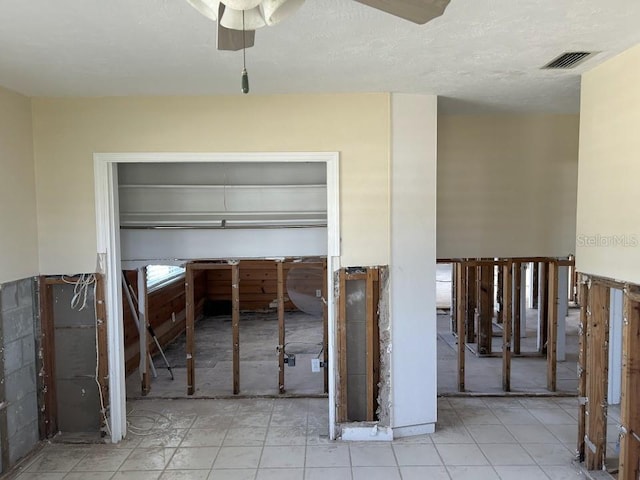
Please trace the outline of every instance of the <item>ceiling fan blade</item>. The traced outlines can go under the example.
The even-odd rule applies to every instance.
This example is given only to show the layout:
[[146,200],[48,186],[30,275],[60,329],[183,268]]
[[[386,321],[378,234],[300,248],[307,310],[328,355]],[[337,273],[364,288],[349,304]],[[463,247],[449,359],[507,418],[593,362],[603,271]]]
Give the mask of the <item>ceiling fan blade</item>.
[[220,20],[222,17],[224,12],[225,6],[221,1],[218,8],[217,38],[217,50],[236,51],[241,50],[244,48],[249,48],[253,46],[255,42],[255,30],[244,30],[246,31],[231,29],[227,28],[221,25]]
[[354,0],[360,3],[366,5],[418,24],[424,24],[442,15],[449,4],[450,0]]

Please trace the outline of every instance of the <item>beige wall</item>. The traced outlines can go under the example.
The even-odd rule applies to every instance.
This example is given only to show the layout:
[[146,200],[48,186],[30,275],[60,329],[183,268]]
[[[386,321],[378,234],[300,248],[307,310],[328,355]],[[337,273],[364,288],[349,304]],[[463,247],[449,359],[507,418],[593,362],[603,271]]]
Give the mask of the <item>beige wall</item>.
[[582,80],[580,146],[577,223],[578,243],[576,262],[578,271],[640,284],[640,88],[640,46],[636,46],[584,75]]
[[437,252],[438,258],[542,256],[567,256],[575,251],[575,228],[579,119],[577,115],[556,116],[542,115],[518,115],[455,116],[440,116],[438,127],[438,169]]
[[342,264],[349,265],[387,264],[389,260],[389,194],[390,108],[388,94],[346,94],[342,95],[314,95],[203,97],[146,97],[71,99],[54,99],[42,98],[33,100],[35,155],[38,196],[40,270],[47,274],[95,271],[96,267],[96,236],[94,202],[93,152],[174,152],[339,151],[341,156],[341,208]]
[[37,222],[36,217],[36,201],[32,130],[31,103],[28,98],[0,87],[0,283],[29,277],[38,274]]

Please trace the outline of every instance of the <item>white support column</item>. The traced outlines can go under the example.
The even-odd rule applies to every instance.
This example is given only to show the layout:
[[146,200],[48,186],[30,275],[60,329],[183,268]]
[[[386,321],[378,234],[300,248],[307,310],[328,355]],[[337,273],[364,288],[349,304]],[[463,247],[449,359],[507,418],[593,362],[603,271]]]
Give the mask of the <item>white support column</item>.
[[392,145],[391,168],[391,235],[390,294],[392,342],[391,365],[392,404],[391,425],[395,437],[432,433],[435,428],[437,400],[436,309],[436,170],[437,148],[437,97],[426,95],[393,94],[391,98],[391,131]]
[[558,266],[558,310],[558,327],[556,352],[557,356],[557,361],[566,361],[566,318],[568,314],[568,284],[569,268],[566,266]]
[[527,276],[531,268],[527,268],[529,264],[522,263],[521,266],[521,292],[520,305],[514,305],[514,308],[520,308],[520,338],[526,338],[527,302]]
[[623,290],[611,288],[610,293],[610,315],[609,340],[608,397],[608,403],[611,405],[619,404],[621,401],[622,359],[622,341],[623,307]]
[[538,304],[537,315],[538,319],[537,326],[537,350],[539,351],[543,348],[542,331],[543,322],[541,316],[543,309],[544,300],[543,298],[543,294],[545,287],[546,281],[547,281],[544,270],[544,263],[538,263]]

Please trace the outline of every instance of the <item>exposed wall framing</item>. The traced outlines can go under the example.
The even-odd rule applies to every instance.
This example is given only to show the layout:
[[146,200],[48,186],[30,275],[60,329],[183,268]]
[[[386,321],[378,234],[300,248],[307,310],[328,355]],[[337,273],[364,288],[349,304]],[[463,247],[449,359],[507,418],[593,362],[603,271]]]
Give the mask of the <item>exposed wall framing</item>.
[[[526,257],[497,259],[439,259],[437,263],[448,263],[453,265],[453,278],[452,327],[457,339],[458,392],[465,392],[465,362],[466,350],[470,350],[478,356],[502,356],[502,385],[505,392],[511,391],[511,363],[512,357],[533,355],[520,351],[522,282],[522,265],[529,262],[539,266],[545,283],[541,287],[544,293],[539,306],[544,308],[541,329],[547,361],[547,385],[549,391],[556,392],[557,385],[558,296],[558,266],[574,266],[573,258],[565,259],[534,257]],[[494,288],[498,291],[499,312],[496,316],[496,322],[502,330],[502,352],[492,353],[492,346],[494,310],[493,299]],[[469,320],[478,319],[474,323]],[[540,352],[533,356],[541,356]]]
[[[378,405],[380,374],[380,354],[379,305],[381,293],[380,272],[379,267],[365,267],[361,268],[343,268],[338,273],[338,307],[337,328],[339,353],[338,358],[338,369],[339,383],[337,407],[337,422],[342,423],[352,421],[376,421],[378,417]],[[355,401],[354,392],[350,392],[348,385],[349,367],[349,353],[347,332],[350,321],[348,311],[348,304],[353,304],[358,300],[348,298],[349,282],[364,281],[364,299],[365,347],[365,373],[366,379],[364,400],[366,413],[364,418],[350,418],[350,402]]]
[[589,470],[599,470],[604,468],[607,460],[606,440],[607,436],[608,374],[609,361],[608,356],[608,340],[610,300],[609,290],[613,288],[623,290],[622,371],[620,422],[620,456],[618,474],[619,480],[638,480],[640,473],[640,413],[638,406],[640,399],[640,286],[600,277],[581,274],[577,297],[581,307],[581,329],[579,365],[580,380],[579,385],[580,403],[578,425],[578,441],[577,448],[579,459],[584,461],[584,467]]
[[[286,273],[297,265],[308,267],[318,267],[323,269],[323,279],[327,279],[327,260],[298,262],[290,259],[277,259],[275,260],[248,260],[244,261],[228,260],[194,261],[186,263],[185,284],[186,308],[186,337],[187,395],[194,395],[196,390],[195,367],[195,331],[196,309],[195,293],[196,287],[196,272],[202,271],[213,272],[230,272],[229,279],[230,283],[229,287],[231,304],[232,350],[232,391],[234,395],[240,394],[240,316],[242,301],[242,295],[243,265],[247,265],[248,269],[254,268],[256,263],[261,264],[257,267],[275,281],[275,290],[278,318],[278,391],[281,395],[286,392],[285,379],[285,314],[287,299],[285,295],[285,281]],[[328,357],[328,342],[327,338],[328,322],[328,313],[325,306],[323,316],[323,347],[325,359],[323,364],[325,369],[324,380],[325,391],[328,390],[328,377],[327,373]],[[322,295],[326,299],[326,285],[323,284]],[[258,300],[259,305],[263,305],[263,300]]]

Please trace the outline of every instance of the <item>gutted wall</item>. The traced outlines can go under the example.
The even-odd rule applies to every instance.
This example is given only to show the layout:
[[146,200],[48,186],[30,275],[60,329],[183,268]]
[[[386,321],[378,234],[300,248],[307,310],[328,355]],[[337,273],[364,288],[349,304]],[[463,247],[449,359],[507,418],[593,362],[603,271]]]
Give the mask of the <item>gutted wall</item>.
[[96,236],[92,153],[97,152],[158,152],[340,151],[340,174],[342,261],[344,265],[388,264],[389,251],[388,229],[389,213],[389,96],[385,94],[345,94],[341,95],[315,95],[141,98],[33,99],[35,154],[38,195],[40,266],[43,274],[96,270]]
[[38,271],[38,259],[35,182],[33,150],[31,104],[30,99],[0,87],[0,247],[0,283],[12,281],[36,275]]
[[28,279],[0,284],[0,371],[2,378],[0,385],[0,402],[5,404],[0,410],[0,443],[2,450],[0,472],[5,471],[18,460],[30,452],[39,439],[36,352],[35,341],[37,324],[34,305],[34,283],[32,279]]
[[438,258],[543,256],[566,256],[575,252],[575,232],[579,117],[575,115],[457,115],[453,116],[440,116],[438,127],[438,167],[437,252]]
[[638,219],[638,206],[640,202],[640,189],[637,184],[640,173],[640,131],[640,46],[636,46],[585,74],[582,80],[579,173],[578,180],[577,241],[576,261],[578,271],[629,282],[640,283],[640,223]]

